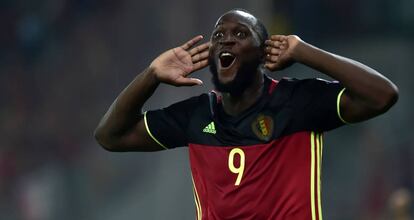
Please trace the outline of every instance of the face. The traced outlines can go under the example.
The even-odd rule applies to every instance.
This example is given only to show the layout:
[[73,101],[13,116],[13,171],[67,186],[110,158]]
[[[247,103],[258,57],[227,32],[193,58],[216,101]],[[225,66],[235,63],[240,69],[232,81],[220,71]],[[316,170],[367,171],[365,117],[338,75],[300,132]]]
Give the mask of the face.
[[258,68],[263,58],[264,54],[259,36],[253,27],[255,26],[256,18],[249,14],[237,11],[225,14],[219,19],[211,36],[211,44],[209,57],[210,69],[213,75],[213,82],[215,85],[216,89],[222,92],[239,93],[249,86],[253,81],[255,74],[258,74]]

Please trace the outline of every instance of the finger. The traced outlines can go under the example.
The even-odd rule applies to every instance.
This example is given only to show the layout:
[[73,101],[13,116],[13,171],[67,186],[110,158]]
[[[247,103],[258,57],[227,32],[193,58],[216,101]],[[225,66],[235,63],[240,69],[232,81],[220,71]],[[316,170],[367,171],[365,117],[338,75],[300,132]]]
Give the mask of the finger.
[[264,67],[272,71],[277,70],[281,69],[280,68],[280,66],[276,63],[265,63]]
[[176,86],[189,86],[202,85],[203,83],[200,79],[192,78],[188,78],[182,77],[177,79],[176,80]]
[[273,41],[271,40],[266,40],[265,43],[266,46],[273,46]]
[[201,53],[199,53],[192,57],[192,62],[195,63],[201,60],[208,58],[209,54],[209,51],[207,50]]
[[197,36],[192,39],[188,41],[180,47],[183,48],[181,49],[187,50],[193,46],[201,40],[203,39],[203,36],[201,35],[199,35]]
[[205,42],[207,43],[204,43],[196,47],[191,49],[189,52],[191,56],[195,56],[194,55],[203,51],[209,49],[210,45],[210,42]]
[[287,36],[283,35],[272,35],[270,38],[271,40],[276,41],[286,41],[287,40]]
[[267,46],[279,48],[283,45],[283,42],[279,41],[278,41],[269,40],[265,41],[265,43]]
[[208,59],[203,59],[205,60],[202,60],[194,64],[193,71],[194,72],[204,68],[209,65]]
[[266,47],[265,50],[266,53],[272,55],[278,55],[282,52],[280,51],[282,50],[271,47]]
[[266,58],[264,59],[267,61],[275,63],[278,61],[279,57],[280,56],[272,55],[267,54]]

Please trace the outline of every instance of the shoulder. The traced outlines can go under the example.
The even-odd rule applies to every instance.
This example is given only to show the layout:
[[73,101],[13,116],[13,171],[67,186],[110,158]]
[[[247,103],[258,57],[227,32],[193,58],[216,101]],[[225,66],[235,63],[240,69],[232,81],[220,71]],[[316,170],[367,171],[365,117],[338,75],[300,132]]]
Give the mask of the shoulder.
[[305,93],[323,91],[327,89],[332,88],[340,87],[340,83],[337,81],[332,81],[324,79],[318,78],[299,79],[293,78],[289,78],[285,77],[280,80],[280,81],[278,86],[293,93]]
[[185,108],[188,110],[188,108],[189,106],[191,110],[192,109],[197,106],[198,106],[203,103],[208,103],[209,97],[210,96],[206,93],[204,93],[199,95],[190,97],[186,99],[174,103],[167,107],[167,109],[170,108],[176,109]]
[[272,95],[272,104],[278,106],[282,104],[287,104],[296,105],[299,103],[305,104],[313,99],[318,98],[322,98],[327,96],[336,95],[342,86],[336,81],[331,81],[323,79],[317,78],[299,79],[295,78],[283,77],[279,81],[276,87],[275,91]]
[[314,78],[300,79],[288,77],[283,77],[280,81],[280,83],[292,86],[296,86],[312,84],[335,84],[340,83],[337,81],[332,81],[320,78]]

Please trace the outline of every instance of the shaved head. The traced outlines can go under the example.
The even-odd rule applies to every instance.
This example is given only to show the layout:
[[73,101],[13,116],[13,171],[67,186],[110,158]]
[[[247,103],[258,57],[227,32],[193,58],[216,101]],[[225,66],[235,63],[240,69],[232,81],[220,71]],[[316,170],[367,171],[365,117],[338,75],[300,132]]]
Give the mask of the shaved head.
[[257,35],[260,38],[261,46],[264,47],[264,43],[268,38],[268,33],[266,28],[262,22],[257,18],[249,12],[243,9],[233,9],[229,11],[220,16],[215,25],[216,28],[223,20],[230,18],[237,18],[239,22],[243,23],[243,24],[252,28],[252,29]]

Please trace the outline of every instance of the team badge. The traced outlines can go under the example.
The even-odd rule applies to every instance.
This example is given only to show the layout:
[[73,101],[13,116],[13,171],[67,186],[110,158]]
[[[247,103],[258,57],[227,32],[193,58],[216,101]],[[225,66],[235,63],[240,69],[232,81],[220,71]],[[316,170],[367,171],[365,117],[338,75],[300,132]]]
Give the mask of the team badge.
[[252,125],[252,129],[253,131],[259,139],[266,141],[269,141],[272,136],[273,132],[273,119],[269,116],[261,114],[253,121]]

